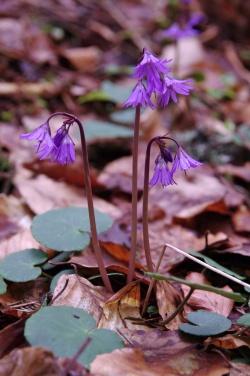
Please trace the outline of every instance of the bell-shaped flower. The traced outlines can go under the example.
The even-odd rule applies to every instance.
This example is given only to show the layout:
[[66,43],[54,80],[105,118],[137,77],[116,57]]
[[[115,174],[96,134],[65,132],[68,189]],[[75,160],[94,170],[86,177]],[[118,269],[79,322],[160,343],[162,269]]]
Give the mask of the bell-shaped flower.
[[56,162],[63,165],[73,163],[75,160],[75,148],[73,140],[71,138],[68,133],[68,130],[64,124],[63,126],[59,128],[55,136],[53,137],[54,147],[51,153],[51,159]]
[[154,108],[155,107],[150,98],[150,96],[143,83],[141,82],[143,81],[139,81],[136,85],[132,91],[132,92],[127,100],[124,104],[124,107],[137,107],[138,105],[142,107],[146,107],[148,106],[152,108]]
[[202,165],[202,163],[192,158],[183,148],[179,146],[179,147],[172,165],[172,174],[173,174],[178,170],[185,171],[191,168],[195,168]]
[[158,105],[162,107],[164,107],[168,105],[171,100],[175,103],[177,103],[178,99],[177,98],[177,94],[184,95],[186,96],[189,95],[192,88],[191,84],[191,80],[179,80],[172,78],[168,76],[165,76],[164,81],[164,88],[161,94],[159,95],[158,100]]
[[36,148],[36,152],[37,154],[40,159],[44,159],[48,157],[53,149],[54,145],[54,144],[51,138],[50,129],[48,124],[46,122],[31,132],[29,133],[20,135],[20,138],[29,140],[30,141],[35,141]]
[[153,175],[149,183],[150,188],[151,187],[161,183],[162,187],[167,187],[165,186],[176,184],[173,178],[173,173],[169,170],[168,163],[165,162],[161,155],[158,155],[158,156],[155,161],[155,166]]

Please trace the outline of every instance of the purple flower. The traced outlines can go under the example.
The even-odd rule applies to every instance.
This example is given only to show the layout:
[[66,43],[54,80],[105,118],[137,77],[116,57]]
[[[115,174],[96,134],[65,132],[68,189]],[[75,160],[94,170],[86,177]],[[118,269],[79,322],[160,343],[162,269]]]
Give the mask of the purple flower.
[[[197,13],[193,13],[190,18],[188,22],[188,25],[193,28],[194,27],[198,26],[200,24],[205,20],[205,16],[201,13],[195,12]],[[197,31],[196,29],[195,31]]]
[[158,156],[155,161],[155,165],[153,177],[151,179],[149,183],[150,187],[151,187],[157,184],[161,184],[164,187],[170,185],[176,184],[173,178],[173,176],[172,171],[169,170],[168,165],[162,157],[163,156],[159,155]]
[[53,138],[54,147],[50,155],[52,160],[59,163],[60,164],[64,165],[65,164],[70,164],[74,162],[75,160],[75,149],[73,141],[69,135],[68,130],[65,125],[62,125],[57,131],[56,135]]
[[181,0],[182,4],[187,5],[188,5],[193,1],[191,0]]
[[176,40],[187,37],[191,37],[196,35],[199,34],[199,31],[193,28],[194,25],[190,25],[189,23],[183,27],[182,27],[177,23],[173,23],[169,28],[162,32],[161,31],[161,36],[165,38],[170,38],[168,39]]
[[159,96],[158,101],[159,106],[164,107],[168,105],[170,101],[171,100],[176,103],[177,103],[178,99],[177,98],[177,94],[184,95],[186,96],[189,95],[192,88],[191,84],[191,80],[179,80],[166,76],[165,75],[164,84],[164,88],[162,94]]
[[172,170],[171,173],[173,174],[178,170],[186,171],[187,170],[191,168],[195,168],[202,165],[203,164],[194,159],[189,155],[186,153],[182,147],[179,147],[172,166]]
[[140,62],[135,69],[134,77],[140,79],[140,80],[145,79],[147,80],[147,85],[148,85],[147,89],[150,95],[154,91],[161,91],[162,87],[162,75],[168,73],[169,69],[166,64],[170,61],[159,59],[150,52],[148,50],[144,49],[142,58]]
[[54,146],[54,144],[51,138],[50,129],[48,124],[44,123],[33,131],[29,133],[20,135],[20,138],[29,140],[30,141],[36,141],[36,152],[39,158],[41,159],[45,159],[51,152]]
[[141,81],[139,81],[134,88],[132,92],[127,100],[124,104],[125,107],[135,107],[139,105],[143,107],[145,107],[149,106],[152,108],[156,107],[154,105],[151,101],[150,96],[144,85]]

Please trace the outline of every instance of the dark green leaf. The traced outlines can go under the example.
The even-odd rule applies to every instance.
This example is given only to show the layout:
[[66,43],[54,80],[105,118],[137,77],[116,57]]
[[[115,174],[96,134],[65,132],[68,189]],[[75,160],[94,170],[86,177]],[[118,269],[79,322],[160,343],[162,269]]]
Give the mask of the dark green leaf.
[[148,272],[144,274],[157,280],[164,280],[171,281],[187,285],[188,286],[198,290],[210,291],[222,296],[224,296],[237,302],[245,303],[247,300],[244,296],[239,293],[225,291],[225,290],[216,287],[210,286],[212,285],[200,284],[196,283],[180,278],[169,275],[170,276],[164,276],[159,273],[152,273]]
[[28,342],[33,346],[43,346],[53,351],[57,356],[70,358],[74,356],[86,339],[90,337],[91,341],[86,350],[82,353],[78,359],[84,366],[88,367],[95,357],[99,354],[111,352],[115,349],[123,347],[122,339],[114,332],[104,329],[97,329],[95,321],[88,313],[81,309],[64,306],[60,306],[56,307],[50,306],[41,309],[26,321],[25,330],[25,336]]
[[[37,216],[33,219],[31,230],[34,237],[37,241],[46,247],[54,250],[67,252],[70,251],[81,251],[90,243],[90,229],[88,213],[88,209],[76,207],[69,207],[67,208],[52,210]],[[106,231],[112,224],[112,219],[107,215],[96,210],[95,213],[98,232]]]
[[131,137],[133,133],[132,132],[131,130],[126,127],[120,126],[122,125],[116,125],[112,123],[103,121],[95,120],[88,120],[84,122],[84,128],[87,141],[90,141],[100,139],[126,138]]
[[109,81],[104,81],[101,86],[101,90],[105,92],[108,95],[109,99],[115,103],[120,103],[120,104],[126,101],[126,100],[129,96],[133,87],[134,86],[129,86],[118,84],[114,84],[113,82]]
[[234,272],[229,269],[224,267],[218,263],[216,262],[212,259],[198,252],[193,251],[189,251],[188,253],[200,259],[201,259],[209,265],[213,266],[218,269],[224,272],[241,280],[243,280],[247,278],[245,277],[240,275]]
[[1,261],[0,266],[0,273],[2,277],[10,281],[17,282],[25,282],[33,280],[40,276],[42,272],[41,268],[37,266],[41,264],[46,261],[48,257],[47,254],[37,249],[27,249],[8,255],[5,259]]
[[216,313],[207,311],[199,310],[200,311],[193,312],[188,315],[188,320],[190,323],[181,324],[179,329],[184,332],[191,335],[200,336],[208,336],[217,335],[226,331],[231,327],[231,321],[224,316]]

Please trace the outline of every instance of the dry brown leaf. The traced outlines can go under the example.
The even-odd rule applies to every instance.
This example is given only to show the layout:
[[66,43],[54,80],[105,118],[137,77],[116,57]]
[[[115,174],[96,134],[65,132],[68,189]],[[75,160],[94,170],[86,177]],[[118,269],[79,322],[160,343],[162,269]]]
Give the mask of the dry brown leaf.
[[238,166],[230,164],[223,164],[218,166],[217,169],[220,173],[225,174],[227,174],[241,179],[247,182],[250,182],[250,162],[246,162],[244,165]]
[[92,285],[88,280],[82,277],[75,275],[62,275],[59,279],[55,288],[53,296],[53,305],[58,306],[64,305],[83,309],[93,316],[98,323],[102,313],[102,307],[104,303],[107,298],[107,294],[102,287]]
[[[181,295],[176,289],[176,288],[166,281],[156,281],[156,299],[159,311],[159,315],[160,314],[163,320],[166,320],[175,310],[180,303],[182,299]],[[178,330],[179,326],[182,321],[182,315],[178,314],[170,323],[165,326],[171,330]]]
[[141,318],[140,313],[140,285],[136,282],[132,282],[120,290],[115,294],[104,304],[103,309],[103,314],[100,320],[98,327],[101,328],[105,328],[113,330],[124,328],[135,329],[139,327],[142,328],[142,326],[136,325],[131,322],[131,320],[125,319],[128,317]]
[[62,52],[62,53],[70,62],[75,68],[81,72],[88,73],[95,72],[98,67],[100,64],[102,51],[98,48],[94,46],[89,47],[69,48],[63,51]]
[[[195,290],[188,301],[188,305],[196,309],[205,309],[222,315],[228,317],[234,305],[234,301],[225,297],[219,295],[212,292],[197,290]],[[209,284],[205,276],[196,272],[192,272],[187,275],[186,280],[191,281],[195,283],[205,284]],[[190,289],[187,285],[182,285],[182,289],[185,296],[187,295]],[[234,291],[228,286],[224,286],[223,290],[230,292]],[[188,312],[188,308],[186,305],[185,311]]]
[[[5,326],[5,328],[0,331],[0,358],[9,352],[16,347],[22,344],[25,340],[23,334],[25,320],[19,320],[9,325]],[[1,365],[0,367],[0,375],[1,373]]]
[[229,376],[249,376],[250,372],[250,365],[238,363],[231,363],[232,368],[230,370]]
[[[87,207],[87,200],[83,198],[83,193],[82,189],[71,186],[63,182],[54,181],[54,180],[44,175],[40,175],[35,178],[29,177],[31,172],[22,168],[13,180],[25,202],[35,214],[40,214],[52,209],[57,208],[75,205],[83,206]],[[99,198],[94,198],[94,202],[95,208],[108,214],[115,218],[120,216],[121,214],[120,210],[113,205]]]
[[51,64],[56,63],[56,56],[52,48],[49,40],[45,33],[40,30],[35,23],[33,24],[30,23],[28,17],[24,22],[22,19],[14,18],[2,18],[0,24],[0,46],[2,53],[12,58],[30,58],[34,62],[38,64],[42,64],[47,62]]
[[250,232],[250,211],[246,206],[242,206],[233,214],[232,219],[233,224],[235,231],[240,232]]
[[208,337],[203,343],[209,345],[213,345],[220,348],[229,350],[236,349],[240,347],[245,346],[250,347],[250,342],[249,337],[239,336],[228,334],[222,337],[218,338]]
[[0,242],[0,259],[4,258],[5,257],[9,254],[25,249],[32,248],[41,248],[40,244],[34,239],[29,229],[25,230],[22,230],[13,236],[7,239]]
[[11,195],[8,196],[4,194],[0,194],[0,240],[5,239],[12,235],[16,234],[20,229],[29,228],[31,223],[31,218],[25,210],[23,206],[17,198]]
[[225,375],[228,371],[229,367],[222,357],[216,354],[212,354],[204,353],[189,349],[169,355],[163,353],[160,357],[157,351],[155,357],[152,353],[146,357],[140,349],[127,349],[116,350],[109,354],[105,354],[97,356],[91,365],[91,372],[96,376],[164,376],[220,376]]
[[62,376],[62,370],[52,352],[43,348],[39,347],[25,347],[27,348],[17,349],[13,350],[12,352],[0,360],[0,376],[45,376]]

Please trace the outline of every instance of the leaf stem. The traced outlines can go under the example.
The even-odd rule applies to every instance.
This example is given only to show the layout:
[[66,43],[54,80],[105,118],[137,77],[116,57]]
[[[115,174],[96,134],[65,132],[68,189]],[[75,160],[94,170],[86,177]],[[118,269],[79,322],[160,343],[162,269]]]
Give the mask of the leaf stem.
[[132,205],[131,228],[131,248],[129,260],[129,266],[127,278],[127,283],[129,283],[133,280],[135,269],[135,263],[137,244],[137,214],[138,192],[138,155],[139,135],[140,115],[141,109],[139,105],[136,108],[135,114],[134,133],[132,154],[133,152],[132,173]]
[[78,126],[80,132],[81,146],[82,150],[83,164],[85,177],[84,181],[87,200],[88,206],[88,211],[90,224],[91,236],[93,249],[95,254],[102,279],[104,284],[108,291],[113,292],[112,288],[104,263],[100,246],[99,244],[97,230],[95,216],[92,191],[90,175],[90,170],[88,158],[88,153],[86,140],[83,126],[80,120],[74,115],[62,112],[58,112],[51,115],[48,120],[49,121],[52,117],[60,115],[70,118],[75,121]]
[[200,260],[186,252],[174,246],[167,243],[165,243],[166,246],[172,249],[188,258],[197,263],[211,270],[216,273],[221,275],[249,289],[250,289],[250,284],[247,283],[242,281],[237,278],[230,275]]

